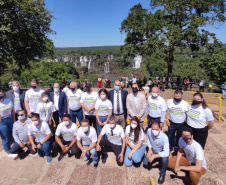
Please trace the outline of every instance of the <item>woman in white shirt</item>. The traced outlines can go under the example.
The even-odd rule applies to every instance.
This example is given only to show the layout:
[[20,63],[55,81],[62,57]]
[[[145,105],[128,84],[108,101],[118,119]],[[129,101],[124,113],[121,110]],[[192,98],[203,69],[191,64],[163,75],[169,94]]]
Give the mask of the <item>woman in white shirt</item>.
[[213,113],[212,112],[208,107],[206,104],[202,94],[198,92],[193,95],[193,101],[187,113],[187,124],[193,131],[194,140],[198,142],[202,147],[204,149],[208,135],[208,130],[212,128],[214,123]]
[[112,114],[112,104],[110,100],[108,100],[108,91],[106,89],[102,89],[99,91],[99,95],[100,99],[97,100],[95,106],[96,123],[97,133],[98,137],[104,125],[108,123],[109,119],[109,118]]
[[12,133],[12,129],[14,121],[15,121],[13,104],[10,99],[4,99],[5,95],[1,89],[0,92],[0,134],[2,141],[3,149],[7,152],[9,151],[14,140],[13,139]]
[[139,120],[135,115],[131,120],[131,124],[126,127],[125,133],[126,137],[126,141],[127,145],[125,154],[124,158],[124,162],[127,167],[131,166],[133,162],[136,163],[140,163],[143,156],[145,152],[146,147],[145,146],[143,143],[144,137],[144,133],[141,127],[140,126]]

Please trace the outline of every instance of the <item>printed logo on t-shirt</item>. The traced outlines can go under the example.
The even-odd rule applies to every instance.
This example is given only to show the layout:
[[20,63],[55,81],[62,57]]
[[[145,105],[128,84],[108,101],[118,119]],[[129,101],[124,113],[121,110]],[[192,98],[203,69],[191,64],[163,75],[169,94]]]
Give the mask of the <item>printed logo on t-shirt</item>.
[[69,101],[74,102],[78,102],[80,99],[80,97],[78,97],[75,95],[76,96],[71,95],[69,98]]
[[192,109],[190,109],[187,114],[192,117],[195,118],[199,118],[200,114],[200,112]]
[[174,114],[175,115],[183,115],[183,110],[181,108],[177,107],[171,107],[170,109],[170,113]]
[[185,155],[190,157],[191,160],[192,158],[192,160],[196,158],[193,156],[193,152],[188,149],[183,147],[184,149]]
[[108,107],[105,105],[99,105],[98,109],[99,111],[103,111],[103,112],[108,110]]
[[85,98],[84,103],[95,103],[95,101],[93,97],[88,97],[90,98]]
[[0,107],[0,113],[1,113],[10,109],[11,109],[11,103],[4,106],[5,107]]
[[30,95],[30,99],[31,101],[35,101],[40,100],[40,95]]
[[157,109],[157,104],[155,103],[149,103],[149,108],[152,110],[157,110],[158,108]]

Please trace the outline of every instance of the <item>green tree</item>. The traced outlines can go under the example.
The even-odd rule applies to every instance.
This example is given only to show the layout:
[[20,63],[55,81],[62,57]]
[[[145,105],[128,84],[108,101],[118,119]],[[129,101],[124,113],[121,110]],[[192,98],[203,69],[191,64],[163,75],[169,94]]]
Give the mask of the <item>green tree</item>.
[[[141,4],[138,4],[131,8],[128,16],[121,24],[121,32],[126,33],[125,44],[122,49],[124,55],[128,55],[136,53],[142,54],[144,56],[149,56],[154,54],[162,58],[167,62],[168,70],[168,75],[171,77],[172,73],[175,51],[179,48],[184,48],[189,47],[192,51],[196,51],[200,49],[200,47],[212,45],[214,46],[218,41],[214,33],[211,33],[204,29],[208,24],[214,25],[217,22],[225,22],[225,1],[223,0],[171,0],[151,0],[152,12],[142,8]],[[211,39],[212,43],[209,42]]]

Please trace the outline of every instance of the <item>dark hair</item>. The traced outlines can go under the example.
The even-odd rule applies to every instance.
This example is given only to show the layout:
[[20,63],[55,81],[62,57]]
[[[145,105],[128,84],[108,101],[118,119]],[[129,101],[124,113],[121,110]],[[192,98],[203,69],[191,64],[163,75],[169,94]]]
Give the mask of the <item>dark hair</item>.
[[181,90],[177,90],[173,93],[175,94],[179,94],[183,95],[183,92]]
[[3,90],[0,89],[0,93],[3,93],[4,94]]
[[25,115],[27,115],[26,111],[22,109],[18,111],[18,113],[22,111],[23,111]]
[[100,93],[104,92],[106,94],[106,98],[108,98],[108,91],[105,89],[100,89],[98,94],[99,94],[100,97]]
[[38,79],[32,79],[31,82],[34,83],[39,84]]
[[69,114],[65,114],[64,113],[63,118],[65,117],[70,119],[71,121],[71,115]]
[[153,125],[158,125],[159,128],[160,126],[161,125],[157,122],[154,122],[153,124],[152,122],[151,129]]
[[32,113],[31,116],[31,118],[36,118],[40,119],[40,115],[37,113]]
[[190,128],[185,126],[184,128],[183,126],[182,133],[183,131],[190,132],[192,136],[193,134],[193,130]]
[[84,122],[88,122],[88,126],[89,124],[89,120],[87,119],[83,119],[82,118],[81,123]]
[[[193,96],[193,97],[198,96],[202,99],[204,100],[202,102],[202,107],[205,109],[208,107],[204,99],[203,98],[203,96],[200,92],[196,92]],[[194,106],[193,101],[191,105]]]
[[133,116],[131,120],[130,127],[130,131],[129,136],[133,135],[132,134],[132,129],[131,125],[132,121],[136,121],[137,123],[137,127],[135,128],[134,137],[134,142],[137,142],[139,139],[139,135],[141,130],[140,126],[140,122],[138,118],[135,116]]
[[112,115],[112,116],[109,117],[109,120],[117,122],[115,121],[117,121],[116,117]]
[[137,83],[133,83],[132,86],[133,88],[133,85],[137,85],[138,87],[138,84]]

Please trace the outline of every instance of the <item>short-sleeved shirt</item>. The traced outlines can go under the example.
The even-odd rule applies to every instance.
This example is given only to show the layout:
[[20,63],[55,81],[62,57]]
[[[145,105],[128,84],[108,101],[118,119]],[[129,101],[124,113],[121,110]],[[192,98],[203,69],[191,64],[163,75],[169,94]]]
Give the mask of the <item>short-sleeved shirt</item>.
[[148,97],[147,108],[147,114],[152,117],[155,118],[161,117],[161,112],[167,111],[166,110],[165,103],[165,101],[162,97],[158,96],[157,98],[152,98],[152,96],[150,96]]
[[49,126],[46,121],[41,121],[41,123],[37,126],[36,127],[33,123],[29,124],[28,129],[28,136],[32,136],[31,135],[35,137],[37,143],[39,143],[43,141],[48,134],[52,134],[51,133]]
[[185,155],[187,159],[190,163],[196,164],[196,160],[202,160],[202,168],[203,166],[206,170],[207,169],[207,165],[204,155],[204,151],[200,144],[194,140],[193,141],[191,145],[189,145],[184,141],[182,137],[179,140],[179,147],[183,148],[183,149],[185,153]]
[[203,128],[207,126],[206,122],[208,121],[212,121],[214,120],[212,111],[208,108],[205,109],[201,106],[194,106],[190,105],[189,108],[188,112],[187,113],[187,124],[192,127],[195,128]]
[[85,134],[81,126],[80,128],[79,128],[77,132],[77,139],[78,141],[82,140],[82,145],[85,146],[89,146],[93,143],[97,142],[97,134],[95,129],[91,126],[89,126],[89,131],[86,133]]
[[19,91],[15,92],[14,93],[14,110],[16,113],[21,110],[22,110],[20,101],[19,92]]
[[[126,137],[125,136],[123,128],[119,125],[116,125],[114,129],[112,129],[110,128],[109,124],[105,124],[107,125],[104,125],[103,130],[102,128],[101,134],[104,135],[106,134],[107,138],[112,144],[117,145],[122,145],[122,138]],[[113,131],[112,133],[111,130]],[[112,134],[113,133],[113,136]]]
[[47,121],[48,123],[51,113],[55,111],[55,107],[53,103],[50,101],[46,103],[44,103],[40,102],[37,106],[36,113],[38,113],[40,115],[40,119],[43,121]]
[[139,136],[139,140],[136,142],[134,142],[134,130],[132,130],[131,136],[130,133],[131,126],[129,125],[126,127],[125,134],[127,137],[130,143],[135,146],[139,143],[137,142],[140,141],[141,139],[143,144],[144,137],[144,133],[142,129],[140,131]]
[[68,104],[70,105],[68,105],[70,110],[75,111],[81,108],[80,100],[83,93],[84,92],[79,89],[77,89],[76,92],[72,92],[71,90],[67,91],[66,95],[68,100]]
[[13,107],[13,104],[10,99],[5,99],[1,102],[0,103],[0,114],[2,119],[5,118],[9,117],[10,115],[11,117],[11,111]]
[[39,88],[36,90],[35,90],[31,88],[31,90],[30,88],[27,92],[26,90],[25,97],[25,101],[28,101],[29,103],[29,107],[31,112],[36,112],[37,106],[38,104],[41,100],[41,96],[44,92],[44,90]]
[[75,123],[70,123],[70,125],[68,127],[64,125],[63,121],[62,123],[60,123],[57,127],[55,135],[59,136],[61,135],[65,141],[70,141],[74,140],[74,138],[77,134],[78,127],[77,126]]
[[107,99],[108,100],[103,101],[100,99],[99,99],[96,101],[95,108],[96,109],[98,110],[98,115],[101,116],[107,116],[109,113],[109,109],[113,109],[111,101]]
[[177,123],[182,123],[184,122],[186,118],[186,114],[188,110],[189,106],[189,105],[186,101],[182,100],[182,101],[178,103],[176,102],[172,99],[171,99],[166,102],[166,109],[170,110],[169,111],[169,117],[172,122]]
[[[93,107],[91,106],[95,105],[96,102],[98,98],[99,97],[97,92],[93,91],[93,92],[89,94],[90,93],[84,92],[86,93],[83,93],[81,98],[80,103],[84,103],[88,108]],[[88,111],[84,109],[84,114],[87,115],[95,115],[95,111],[93,108],[93,112],[88,112]]]

